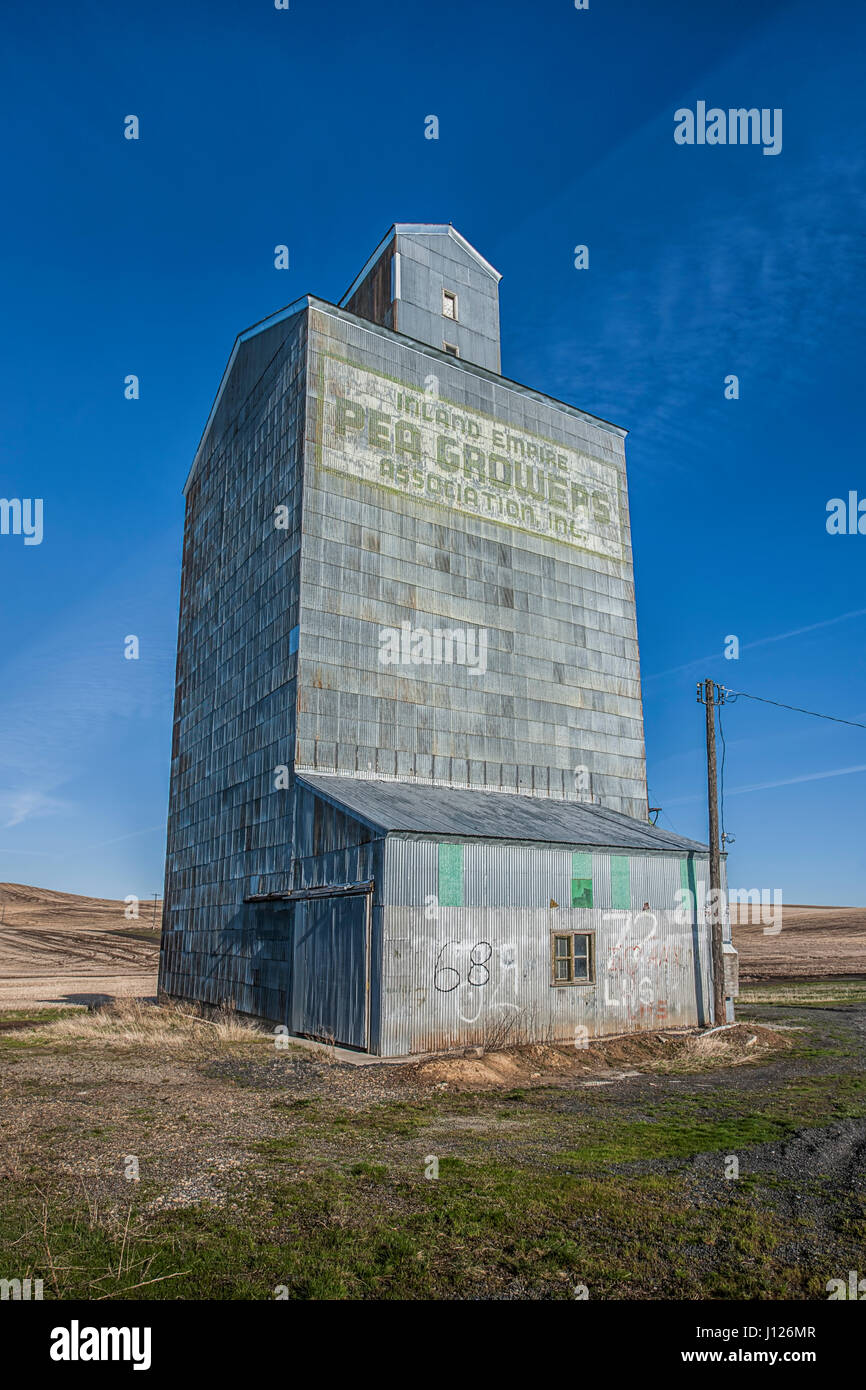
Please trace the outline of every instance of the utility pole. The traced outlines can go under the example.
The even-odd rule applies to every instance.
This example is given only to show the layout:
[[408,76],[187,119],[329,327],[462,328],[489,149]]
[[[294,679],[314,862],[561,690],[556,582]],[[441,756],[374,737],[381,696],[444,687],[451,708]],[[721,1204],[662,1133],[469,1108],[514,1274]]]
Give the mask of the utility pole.
[[715,707],[724,703],[725,689],[708,678],[697,686],[697,702],[705,705],[707,754],[710,869],[710,911],[714,996],[714,1021],[716,1025],[726,1022],[725,1003],[724,959],[722,937],[722,904],[715,732]]
[[152,925],[151,925],[153,930],[155,930],[156,909],[158,894],[154,892],[153,897]]

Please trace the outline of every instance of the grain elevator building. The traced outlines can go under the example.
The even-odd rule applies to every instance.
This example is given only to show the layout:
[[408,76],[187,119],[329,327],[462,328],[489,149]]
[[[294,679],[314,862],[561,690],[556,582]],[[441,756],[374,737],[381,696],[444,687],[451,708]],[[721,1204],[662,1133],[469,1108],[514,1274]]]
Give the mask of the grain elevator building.
[[386,235],[338,306],[308,295],[238,337],[187,481],[160,990],[168,996],[225,1004],[299,1033],[388,1056],[500,1039],[559,1039],[710,1021],[713,1000],[709,930],[701,906],[707,879],[707,847],[661,830],[649,822],[624,444],[625,430],[500,376],[498,273],[451,225],[398,224]]

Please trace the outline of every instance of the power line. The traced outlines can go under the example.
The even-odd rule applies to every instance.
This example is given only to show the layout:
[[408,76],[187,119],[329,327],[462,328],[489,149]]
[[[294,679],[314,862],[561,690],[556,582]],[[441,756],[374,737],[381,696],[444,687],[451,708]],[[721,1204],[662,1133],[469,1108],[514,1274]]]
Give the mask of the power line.
[[740,697],[746,698],[789,710],[802,713],[834,722],[842,723],[853,727],[866,728],[866,724],[820,713],[793,706],[780,702],[761,697],[744,692],[735,691],[725,688],[725,696],[733,701]]
[[[680,834],[680,833],[662,806],[652,808],[658,812],[656,820],[654,824],[658,825],[658,820],[662,819],[666,820],[673,834]],[[648,783],[647,786],[648,802],[654,799]]]
[[[781,708],[853,727],[866,728],[866,724],[820,713],[744,692],[738,691],[722,686],[723,698],[733,703],[740,697],[749,699]],[[722,705],[724,701],[720,700],[717,704],[719,734],[722,742],[722,753],[720,773],[720,816],[722,844],[726,843],[725,822],[725,790],[726,744],[722,718]],[[660,813],[676,832],[669,818],[661,808]]]

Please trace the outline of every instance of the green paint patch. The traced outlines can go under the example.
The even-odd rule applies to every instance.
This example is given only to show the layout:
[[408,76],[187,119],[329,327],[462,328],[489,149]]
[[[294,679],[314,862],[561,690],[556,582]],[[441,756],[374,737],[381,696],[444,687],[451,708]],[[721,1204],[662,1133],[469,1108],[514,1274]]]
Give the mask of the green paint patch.
[[571,907],[576,908],[593,908],[593,887],[591,879],[583,879],[573,878],[571,882]]
[[628,856],[610,856],[611,906],[613,910],[629,910],[631,906],[630,869]]
[[438,902],[440,906],[462,906],[464,902],[463,855],[463,845],[442,842],[438,847]]
[[583,851],[575,851],[572,855],[571,902],[572,908],[593,908],[593,902],[592,857],[590,853]]

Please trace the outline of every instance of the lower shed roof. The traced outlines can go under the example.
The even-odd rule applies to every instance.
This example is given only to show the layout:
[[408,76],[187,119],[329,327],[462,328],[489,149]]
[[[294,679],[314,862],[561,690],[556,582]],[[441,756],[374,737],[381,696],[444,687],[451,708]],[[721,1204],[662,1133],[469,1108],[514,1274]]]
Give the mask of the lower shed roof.
[[305,773],[297,781],[381,834],[395,833],[451,836],[471,839],[523,841],[651,852],[708,853],[708,846],[595,804],[508,793],[385,780]]

